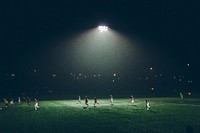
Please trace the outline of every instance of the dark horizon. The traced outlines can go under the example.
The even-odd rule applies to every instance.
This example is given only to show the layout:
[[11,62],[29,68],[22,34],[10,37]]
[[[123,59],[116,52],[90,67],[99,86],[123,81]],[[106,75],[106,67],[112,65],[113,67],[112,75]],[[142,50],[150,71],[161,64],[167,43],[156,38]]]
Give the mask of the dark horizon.
[[[37,90],[42,90],[45,86],[56,89],[55,85],[60,86],[59,92],[65,91],[70,94],[70,90],[65,88],[67,86],[71,88],[76,86],[77,82],[73,84],[70,78],[65,83],[66,77],[70,76],[70,73],[83,73],[87,75],[101,74],[106,75],[112,80],[112,73],[122,73],[125,79],[122,82],[119,88],[130,88],[131,86],[138,88],[142,88],[142,83],[138,83],[140,81],[134,80],[141,77],[145,77],[152,73],[149,68],[153,68],[153,75],[164,74],[167,78],[163,83],[159,83],[158,87],[162,86],[160,92],[164,94],[167,88],[165,81],[170,83],[170,90],[174,90],[172,81],[174,76],[184,76],[184,78],[179,77],[185,82],[194,81],[188,86],[184,86],[186,92],[187,89],[199,94],[199,86],[198,82],[199,68],[199,31],[198,4],[191,1],[160,1],[156,0],[152,2],[146,0],[140,1],[132,1],[120,2],[122,1],[103,0],[98,2],[84,1],[76,1],[64,1],[60,2],[46,1],[41,2],[15,1],[3,1],[2,7],[3,11],[1,25],[1,40],[0,57],[1,61],[0,80],[0,86],[2,93],[23,93],[17,91],[31,91],[28,86],[34,85]],[[94,59],[93,53],[88,53],[88,51],[80,47],[76,55],[74,50],[74,46],[70,41],[77,38],[84,33],[102,24],[107,26],[112,30],[117,32],[122,39],[130,41],[125,49],[120,43],[112,42],[122,47],[109,50],[102,54],[100,50],[95,51],[97,54]],[[96,84],[102,84],[103,82],[96,83],[91,80],[84,82],[86,86],[88,81],[93,87]],[[52,81],[52,74],[54,74],[61,80]],[[88,62],[83,65],[84,57],[81,55],[86,55]],[[146,85],[144,90],[152,87],[145,82]],[[78,61],[74,61],[72,57],[79,57]],[[87,45],[92,42],[83,39]],[[76,89],[81,91],[81,84]],[[83,44],[81,39],[79,45]],[[95,61],[96,64],[90,65]],[[133,81],[137,82],[134,86]],[[104,60],[95,60],[96,58]],[[38,71],[35,74],[34,70]],[[177,87],[176,90],[181,89]],[[127,92],[131,91],[127,89]]]

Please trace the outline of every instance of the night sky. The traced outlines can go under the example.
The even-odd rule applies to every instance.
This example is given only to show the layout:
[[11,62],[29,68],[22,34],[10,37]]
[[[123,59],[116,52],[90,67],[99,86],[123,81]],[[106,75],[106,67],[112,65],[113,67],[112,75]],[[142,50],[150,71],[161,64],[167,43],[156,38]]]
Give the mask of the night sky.
[[[33,86],[37,90],[45,88],[57,88],[54,86],[59,86],[66,89],[68,93],[71,93],[70,89],[75,87],[71,81],[70,76],[71,73],[91,75],[100,73],[110,80],[109,75],[115,73],[123,75],[122,79],[131,81],[140,77],[146,77],[149,73],[149,68],[153,67],[153,75],[161,73],[168,76],[168,80],[174,76],[184,75],[186,80],[192,80],[193,84],[189,88],[196,92],[200,92],[198,83],[199,69],[199,45],[200,29],[199,8],[198,3],[186,0],[174,1],[165,0],[163,1],[157,0],[151,1],[147,0],[133,1],[104,0],[98,1],[65,0],[61,1],[15,1],[3,0],[1,3],[0,58],[1,62],[0,77],[1,82],[0,89],[7,93],[18,93],[27,92]],[[84,48],[74,51],[74,46],[78,37],[97,27],[102,24],[106,25],[122,38],[122,44],[126,39],[129,40],[127,47],[120,46],[121,51],[111,57],[112,49],[109,51],[104,51],[103,55],[109,56],[99,56],[89,59],[94,53],[88,54],[86,50],[84,54]],[[54,85],[51,78],[54,73],[58,78]],[[78,92],[81,86],[88,86],[81,82],[74,93]],[[87,56],[87,63],[83,63],[84,57],[80,59],[82,54]],[[81,38],[78,42],[82,45],[82,42],[88,43],[88,41]],[[130,88],[131,84],[123,82],[119,88],[125,84]],[[63,80],[67,74],[69,80]],[[81,61],[74,61],[76,57]],[[87,89],[81,92],[86,93]],[[92,63],[95,59],[96,64]],[[110,46],[113,50],[116,48]],[[94,81],[86,81],[94,83]],[[97,50],[97,56],[99,51]]]

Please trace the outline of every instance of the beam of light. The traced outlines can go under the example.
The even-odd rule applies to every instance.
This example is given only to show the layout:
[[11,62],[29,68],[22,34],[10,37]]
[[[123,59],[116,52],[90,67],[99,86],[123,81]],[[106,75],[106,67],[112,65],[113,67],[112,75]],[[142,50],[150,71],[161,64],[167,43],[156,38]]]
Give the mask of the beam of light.
[[[138,51],[135,46],[136,42],[129,38],[128,38],[122,34],[113,29],[109,28],[106,26],[99,26],[94,28],[93,28],[83,32],[75,36],[71,39],[63,43],[67,46],[63,50],[62,54],[64,58],[63,62],[63,66],[67,66],[68,67],[74,71],[79,72],[84,72],[99,73],[101,72],[107,74],[111,72],[114,72],[124,70],[128,70],[129,66],[136,63],[137,58],[133,55],[137,55]],[[94,77],[98,77],[98,75],[94,75]],[[134,43],[134,48],[133,46]]]
[[99,31],[104,32],[102,31],[107,31],[108,29],[108,27],[106,26],[98,26]]

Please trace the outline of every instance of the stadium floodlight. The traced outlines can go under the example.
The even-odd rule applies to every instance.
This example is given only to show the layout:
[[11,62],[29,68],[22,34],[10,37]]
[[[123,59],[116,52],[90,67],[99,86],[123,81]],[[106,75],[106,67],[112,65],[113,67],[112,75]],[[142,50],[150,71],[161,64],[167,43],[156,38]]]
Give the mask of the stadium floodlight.
[[106,26],[98,26],[99,31],[104,32],[102,31],[107,31],[108,29],[108,27]]

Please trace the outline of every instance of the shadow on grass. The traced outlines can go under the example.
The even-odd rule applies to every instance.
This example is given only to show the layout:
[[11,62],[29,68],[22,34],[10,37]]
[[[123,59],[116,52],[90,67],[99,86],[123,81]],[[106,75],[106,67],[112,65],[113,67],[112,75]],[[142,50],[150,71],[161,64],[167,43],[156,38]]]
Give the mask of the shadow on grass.
[[31,112],[36,111],[32,108],[28,108],[30,109],[26,109],[25,112],[29,113],[27,112]]
[[137,105],[129,104],[131,105],[127,105],[129,106],[138,107]]
[[149,110],[149,112],[153,113],[157,113],[157,112],[153,110]]
[[87,109],[89,107],[83,107],[83,109]]

